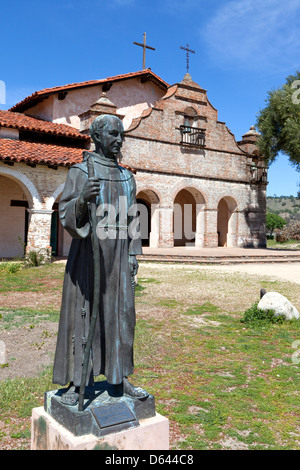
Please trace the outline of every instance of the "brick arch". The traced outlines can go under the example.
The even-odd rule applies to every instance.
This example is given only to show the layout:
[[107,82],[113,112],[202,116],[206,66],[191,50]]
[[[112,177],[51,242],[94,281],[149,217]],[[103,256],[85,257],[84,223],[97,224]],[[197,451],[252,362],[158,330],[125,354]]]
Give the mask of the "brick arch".
[[186,114],[188,116],[193,117],[197,115],[197,112],[195,108],[191,106],[187,106],[184,110],[184,114]]
[[219,198],[217,202],[217,208],[221,200],[225,200],[228,206],[229,210],[233,212],[233,211],[238,210],[238,204],[235,198],[231,196],[224,196],[224,195],[220,197]]
[[184,110],[184,120],[183,124],[188,127],[197,127],[197,120],[195,120],[196,115],[197,117],[197,112],[195,108],[191,106],[187,106]]
[[142,242],[144,246],[157,247],[159,242],[160,226],[159,211],[161,196],[155,188],[148,185],[142,185],[137,187],[137,201],[141,200],[140,202],[142,203],[140,209],[144,209],[140,215],[141,230],[142,238]]
[[217,224],[218,242],[218,246],[236,246],[238,237],[238,231],[239,227],[238,222],[238,210],[237,212],[238,205],[235,199],[231,196],[224,196],[219,199],[217,207]]
[[189,181],[185,180],[175,187],[173,191],[173,210],[174,208],[173,224],[174,246],[184,246],[193,245],[197,247],[204,246],[204,237],[206,230],[206,220],[205,216],[206,200],[201,190],[196,187]]
[[65,184],[65,182],[59,185],[48,199],[46,205],[46,209],[48,210],[52,210],[53,206],[53,205],[58,197],[62,192],[64,188]]
[[142,192],[147,193],[151,195],[154,195],[154,198],[152,198],[157,200],[155,201],[153,199],[153,203],[159,204],[163,201],[163,197],[159,190],[155,187],[151,185],[147,184],[139,184],[137,180],[137,184],[136,193],[137,195]]
[[188,180],[184,180],[174,186],[170,193],[170,197],[173,204],[176,197],[180,191],[184,189],[188,191],[193,195],[195,199],[197,204],[202,204],[207,205],[207,197],[205,193],[202,189],[203,188],[198,188],[194,181],[192,182]]
[[21,186],[25,193],[28,199],[28,204],[30,209],[34,208],[35,209],[41,209],[42,205],[41,198],[39,193],[35,186],[29,178],[21,172],[14,169],[0,167],[0,174],[1,174],[16,181]]

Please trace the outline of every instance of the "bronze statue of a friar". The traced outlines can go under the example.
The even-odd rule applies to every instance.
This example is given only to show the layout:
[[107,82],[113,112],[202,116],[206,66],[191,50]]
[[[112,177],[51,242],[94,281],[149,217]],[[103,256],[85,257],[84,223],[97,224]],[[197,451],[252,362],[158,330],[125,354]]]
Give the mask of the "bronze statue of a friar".
[[53,384],[69,385],[61,398],[62,402],[69,405],[77,405],[83,387],[93,384],[94,376],[104,375],[108,382],[129,396],[137,398],[147,396],[147,392],[129,382],[128,377],[134,371],[133,356],[133,348],[136,317],[132,281],[139,267],[135,256],[142,253],[142,249],[136,205],[136,184],[132,172],[117,163],[117,156],[120,151],[124,137],[124,128],[121,120],[113,115],[101,115],[91,124],[90,133],[95,145],[95,152],[83,151],[83,162],[70,167],[59,205],[59,215],[61,223],[73,238],[71,245],[65,272],[60,318],[53,372]]

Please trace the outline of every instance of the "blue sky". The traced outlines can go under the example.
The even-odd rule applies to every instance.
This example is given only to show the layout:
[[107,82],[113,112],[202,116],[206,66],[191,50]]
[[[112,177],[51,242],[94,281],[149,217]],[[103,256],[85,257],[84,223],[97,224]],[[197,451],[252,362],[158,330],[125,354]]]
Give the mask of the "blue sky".
[[[289,74],[293,74],[299,67],[300,36],[299,32],[300,14],[300,0],[181,0],[77,0],[25,1],[17,0],[13,2],[1,2],[0,15],[1,58],[0,67],[0,80],[6,84],[6,104],[0,104],[0,109],[6,109],[35,91],[48,87],[142,70],[142,49],[132,43],[143,41],[143,32],[147,32],[147,42],[156,51],[147,51],[146,66],[170,84],[181,81],[186,71],[186,53],[179,47],[189,44],[196,54],[190,54],[190,73],[194,81],[207,90],[209,100],[218,110],[220,120],[225,122],[238,141],[255,121],[258,111],[265,106],[268,91],[281,86]],[[300,181],[300,175],[289,163],[285,156],[281,156],[270,167],[267,195],[296,195]]]

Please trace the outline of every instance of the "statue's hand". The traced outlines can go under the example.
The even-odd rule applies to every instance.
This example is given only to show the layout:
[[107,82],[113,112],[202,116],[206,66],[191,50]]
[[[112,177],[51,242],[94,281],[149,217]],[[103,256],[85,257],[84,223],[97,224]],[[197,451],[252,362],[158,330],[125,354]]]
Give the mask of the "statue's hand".
[[99,178],[95,177],[90,177],[86,182],[82,190],[80,197],[81,202],[86,203],[99,194],[100,188],[100,182]]
[[86,222],[87,206],[87,202],[91,200],[91,199],[99,194],[100,186],[100,181],[97,177],[93,177],[88,179],[84,186],[80,195],[76,203],[76,207],[75,209],[77,222],[77,226],[83,226]]
[[135,276],[137,274],[138,270],[138,262],[135,255],[129,255],[129,269],[132,276]]

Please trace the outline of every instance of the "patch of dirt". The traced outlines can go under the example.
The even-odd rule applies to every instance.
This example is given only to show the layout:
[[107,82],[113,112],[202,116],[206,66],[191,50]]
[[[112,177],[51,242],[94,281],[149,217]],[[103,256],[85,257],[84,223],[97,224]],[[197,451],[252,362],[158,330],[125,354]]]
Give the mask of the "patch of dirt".
[[0,450],[30,450],[30,438],[28,438],[28,428],[30,425],[29,418],[18,418],[10,417],[9,420],[4,421],[0,421],[0,437],[1,439]]
[[1,352],[1,361],[2,365],[0,369],[0,380],[8,378],[12,379],[16,377],[34,377],[47,366],[53,363],[58,328],[58,324],[53,322],[42,322],[35,325],[26,325],[18,328],[14,328],[6,330],[0,330]]
[[[26,325],[9,329],[4,329],[0,330],[0,363],[0,380],[9,379],[13,379],[17,377],[36,377],[45,367],[53,364],[58,327],[58,323],[50,322],[43,322],[33,325]],[[31,418],[24,418],[11,416],[9,419],[0,420],[0,450],[30,450],[31,441],[30,436],[30,422]]]
[[136,303],[136,313],[137,319],[147,320],[151,320],[151,318],[152,318],[159,321],[164,320],[169,317],[173,318],[176,313],[176,309],[172,310],[165,307],[154,307],[150,305],[144,304]]
[[35,308],[40,307],[47,308],[47,307],[59,310],[61,302],[61,293],[54,293],[50,289],[50,292],[43,292],[41,296],[41,292],[29,292],[15,291],[7,292],[0,294],[0,308],[21,308],[19,307]]
[[202,315],[202,317],[193,316],[187,317],[189,316],[180,315],[180,320],[186,321],[192,326],[198,327],[201,326],[217,326],[221,325],[221,323],[216,321],[208,320],[204,318],[203,319],[204,315]]
[[230,437],[226,436],[221,440],[219,442],[220,446],[221,445],[224,450],[248,450],[248,445],[240,441],[236,438],[234,437]]

